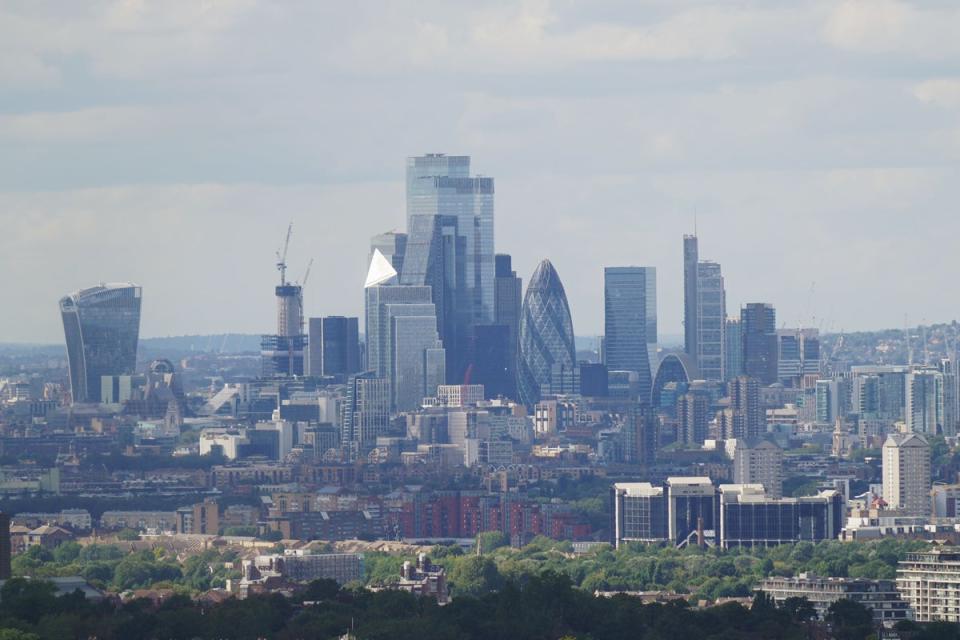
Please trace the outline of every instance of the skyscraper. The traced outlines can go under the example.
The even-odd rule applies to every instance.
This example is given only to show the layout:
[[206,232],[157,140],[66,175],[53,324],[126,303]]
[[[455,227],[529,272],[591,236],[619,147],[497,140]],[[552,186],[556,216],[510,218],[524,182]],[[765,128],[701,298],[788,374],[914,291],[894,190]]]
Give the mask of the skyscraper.
[[[460,380],[467,365],[466,340],[475,324],[491,324],[494,320],[495,295],[494,290],[495,267],[494,250],[494,181],[491,177],[470,177],[470,158],[466,156],[447,156],[443,154],[428,154],[424,156],[408,158],[406,176],[408,229],[412,230],[426,223],[415,221],[416,216],[442,216],[448,245],[455,248],[455,264],[446,264],[443,269],[448,287],[456,292],[456,303],[458,334],[465,338],[456,344],[445,344],[455,352],[447,359],[458,368],[448,373],[452,380]],[[403,273],[407,268],[408,255],[404,259]]]
[[698,312],[699,299],[698,294],[698,265],[699,261],[698,240],[695,235],[685,235],[683,239],[684,283],[684,321],[685,351],[695,364],[698,356],[697,337],[699,329]]
[[931,507],[930,493],[931,481],[931,450],[927,441],[919,434],[890,434],[882,447],[883,498],[891,509],[900,510],[904,515],[925,517],[930,515]]
[[445,382],[445,352],[436,329],[436,318],[433,304],[388,304],[385,309],[390,325],[391,362],[389,376],[391,382],[392,406],[397,411],[409,411],[417,409],[425,397],[436,396],[437,387]]
[[406,233],[402,233],[391,231],[376,235],[371,238],[371,249],[369,259],[372,259],[375,252],[379,251],[397,274],[402,272],[408,237]]
[[605,315],[605,363],[610,371],[635,371],[638,375],[638,394],[645,400],[649,397],[655,363],[650,358],[656,358],[656,273],[654,267],[607,267],[604,271]]
[[709,392],[705,389],[689,389],[687,393],[682,394],[677,401],[676,411],[678,426],[678,441],[690,445],[701,446],[708,437],[710,399]]
[[720,381],[724,376],[724,351],[725,347],[724,332],[726,321],[726,301],[724,283],[720,265],[714,262],[702,261],[698,264],[697,275],[697,295],[698,303],[697,314],[698,330],[696,342],[697,348],[697,365],[703,380]]
[[741,309],[741,336],[743,348],[743,367],[745,375],[757,378],[762,385],[770,385],[778,382],[778,346],[775,309],[772,305],[763,303],[750,303]]
[[101,399],[101,377],[106,376],[130,375],[135,373],[141,308],[141,287],[128,283],[114,283],[100,285],[75,292],[62,298],[59,303],[65,333],[72,401],[76,403],[99,403]]
[[905,411],[906,427],[909,432],[936,435],[943,430],[944,402],[944,376],[940,371],[933,369],[916,369],[907,374],[905,378]]
[[457,234],[458,220],[456,216],[425,214],[415,214],[408,217],[409,226],[403,265],[399,278],[400,284],[410,286],[430,286],[431,298],[436,308],[437,328],[450,360],[447,364],[451,372],[464,369],[464,362],[454,360],[465,357],[469,332],[472,322],[470,305],[459,298],[464,294],[465,271],[465,250],[463,238]]
[[309,318],[309,345],[308,374],[314,376],[339,376],[344,377],[360,371],[358,317],[329,316],[321,318]]
[[498,253],[495,257],[495,323],[508,327],[507,370],[503,395],[513,399],[517,398],[516,386],[519,345],[520,323],[522,303],[522,280],[512,268],[512,259],[510,255]]
[[520,359],[518,375],[518,389],[521,402],[529,406],[536,404],[544,394],[575,392],[576,358],[572,320],[564,289],[557,272],[549,260],[543,260],[536,269],[527,288],[523,303],[520,328]]
[[728,318],[726,319],[725,332],[725,341],[724,364],[725,371],[724,380],[730,380],[743,374],[742,361],[742,344],[739,318]]

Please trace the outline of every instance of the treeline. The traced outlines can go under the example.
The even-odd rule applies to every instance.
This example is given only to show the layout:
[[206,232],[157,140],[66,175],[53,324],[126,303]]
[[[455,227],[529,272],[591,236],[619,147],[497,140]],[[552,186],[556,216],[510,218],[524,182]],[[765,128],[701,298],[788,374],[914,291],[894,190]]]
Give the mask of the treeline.
[[115,545],[96,544],[82,546],[74,542],[68,542],[51,551],[35,546],[12,559],[13,575],[42,579],[56,577],[81,576],[96,587],[115,592],[144,588],[171,588],[187,593],[197,593],[224,586],[227,578],[240,576],[240,571],[226,568],[238,558],[236,552],[209,550],[189,557],[182,563],[161,548],[128,552]]
[[[595,591],[671,591],[690,596],[691,601],[750,596],[761,581],[768,576],[791,576],[804,572],[826,577],[895,579],[897,564],[908,552],[926,547],[924,542],[889,539],[867,542],[843,542],[801,543],[770,548],[720,550],[692,548],[678,550],[670,546],[633,544],[616,550],[606,544],[585,554],[575,554],[571,544],[540,537],[521,549],[512,549],[503,534],[492,532],[480,534],[481,555],[466,553],[458,546],[434,547],[430,559],[445,567],[453,595],[481,596],[506,584],[549,573],[565,575],[574,586],[591,593]],[[37,577],[82,576],[98,587],[114,591],[151,587],[176,587],[193,594],[224,585],[227,578],[240,575],[236,567],[226,568],[238,558],[236,552],[210,550],[181,561],[159,548],[131,553],[118,546],[98,544],[83,546],[70,542],[50,551],[35,547],[13,558],[13,575]],[[415,557],[368,552],[365,556],[365,576],[351,587],[388,585],[398,582],[402,563]]]
[[[231,599],[219,604],[205,604],[177,595],[158,605],[145,599],[119,604],[108,601],[90,603],[78,592],[58,598],[47,582],[10,579],[0,590],[0,640],[52,640],[96,638],[100,640],[259,639],[292,640],[341,637],[347,633],[358,640],[478,640],[510,638],[537,640],[686,640],[697,637],[706,640],[801,640],[812,637],[865,640],[875,633],[870,612],[857,603],[842,600],[831,608],[824,624],[814,620],[810,604],[798,599],[778,609],[769,598],[759,593],[750,609],[735,603],[699,610],[683,602],[645,605],[631,597],[596,598],[574,587],[566,576],[549,573],[520,582],[507,582],[500,591],[477,597],[462,596],[446,606],[402,592],[339,589],[332,581],[315,581],[292,600],[279,595],[254,596],[242,601]],[[908,623],[899,626],[904,640],[960,640],[957,625],[916,625]]]
[[[804,542],[770,548],[740,548],[728,550],[690,548],[679,550],[671,546],[632,544],[617,550],[605,545],[586,554],[573,554],[572,544],[539,538],[520,550],[506,546],[506,540],[500,533],[484,533],[480,537],[484,555],[464,554],[459,547],[438,547],[430,558],[445,567],[455,594],[477,595],[496,588],[505,582],[548,573],[565,574],[574,585],[585,591],[669,591],[690,595],[692,600],[750,596],[761,581],[768,576],[791,576],[804,572],[826,577],[858,577],[876,579],[895,579],[897,562],[908,552],[926,547],[924,542],[889,539],[867,542],[828,541],[815,544]],[[367,584],[387,584],[398,581],[399,567],[406,558],[369,553],[366,557]]]

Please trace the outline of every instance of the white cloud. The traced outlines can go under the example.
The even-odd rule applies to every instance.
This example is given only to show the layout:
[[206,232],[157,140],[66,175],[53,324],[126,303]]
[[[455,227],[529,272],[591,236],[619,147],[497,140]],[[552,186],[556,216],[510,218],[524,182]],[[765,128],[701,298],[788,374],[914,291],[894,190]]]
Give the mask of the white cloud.
[[912,89],[913,95],[922,102],[931,104],[936,106],[950,108],[960,107],[960,79],[952,78],[939,78],[922,82],[916,85]]
[[823,31],[826,41],[836,47],[858,53],[902,53],[927,58],[946,58],[960,53],[960,9],[949,5],[936,8],[925,8],[899,0],[846,0],[835,7],[826,20]]

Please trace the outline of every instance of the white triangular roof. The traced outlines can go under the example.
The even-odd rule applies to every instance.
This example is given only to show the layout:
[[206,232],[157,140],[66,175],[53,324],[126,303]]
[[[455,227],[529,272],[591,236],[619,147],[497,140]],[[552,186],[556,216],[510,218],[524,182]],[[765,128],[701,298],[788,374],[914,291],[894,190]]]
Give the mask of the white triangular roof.
[[388,259],[383,255],[379,249],[375,249],[372,258],[364,286],[367,288],[384,283],[397,276],[398,274]]

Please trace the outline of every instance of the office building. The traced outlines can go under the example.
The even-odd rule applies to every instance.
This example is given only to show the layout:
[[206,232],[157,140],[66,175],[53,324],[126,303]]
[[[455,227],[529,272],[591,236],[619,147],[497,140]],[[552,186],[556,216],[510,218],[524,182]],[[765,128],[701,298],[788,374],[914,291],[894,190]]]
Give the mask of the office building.
[[908,553],[905,559],[900,561],[897,571],[897,586],[902,598],[908,602],[914,613],[914,619],[919,622],[937,622],[960,623],[960,547],[932,547],[924,551]]
[[741,309],[741,318],[740,323],[743,352],[743,369],[745,375],[755,378],[763,385],[770,385],[778,382],[778,346],[775,311],[772,305],[761,303],[750,303]]
[[[717,513],[716,502],[717,491],[709,477],[669,477],[667,481],[668,507],[668,538],[673,545],[704,544],[707,538],[713,539],[718,528],[716,518]],[[702,534],[704,540],[698,540]]]
[[743,360],[741,332],[739,319],[731,318],[727,318],[725,325],[725,334],[724,338],[725,342],[724,361],[725,373],[724,380],[729,380],[737,377],[743,374]]
[[72,403],[99,403],[101,399],[101,381],[104,376],[131,375],[135,373],[141,309],[141,287],[128,283],[111,283],[80,290],[62,298],[59,304],[64,327]]
[[482,385],[486,391],[488,398],[506,397],[513,398],[516,394],[514,381],[516,366],[513,357],[515,352],[512,347],[512,330],[507,324],[490,324],[488,325],[475,325],[469,351],[471,364],[468,370],[470,381]]
[[520,358],[518,374],[518,389],[520,401],[531,408],[545,395],[576,392],[576,356],[572,320],[564,289],[557,272],[549,260],[544,260],[537,267],[528,285],[523,304],[520,329]]
[[902,598],[895,580],[874,580],[862,578],[820,577],[804,573],[794,577],[772,576],[764,579],[757,590],[773,598],[777,605],[782,607],[789,598],[804,598],[811,604],[819,619],[824,620],[831,605],[840,600],[849,600],[858,603],[871,610],[875,624],[889,626],[899,621],[911,619],[910,604]]
[[375,372],[366,372],[351,377],[348,382],[345,402],[341,408],[341,437],[345,451],[353,458],[366,452],[375,445],[377,437],[387,435],[389,431],[391,401],[390,384],[387,379],[376,377]]
[[804,541],[814,542],[838,538],[844,523],[845,505],[843,495],[838,491],[832,490],[822,491],[818,495],[793,498],[775,498],[768,496],[761,485],[720,485],[720,529],[718,546],[725,549],[740,546],[773,546]]
[[663,487],[644,483],[615,483],[611,489],[612,518],[611,534],[611,542],[617,549],[627,542],[654,543],[666,540],[668,536],[668,522],[667,501]]
[[431,298],[436,310],[437,330],[446,349],[447,367],[452,373],[465,369],[470,332],[473,322],[471,307],[466,299],[460,299],[465,290],[465,248],[458,245],[458,220],[456,216],[429,214],[416,214],[408,217],[408,235],[403,265],[399,281],[402,286],[430,286]]
[[355,317],[331,316],[319,318],[309,318],[308,375],[319,377],[324,376],[345,377],[360,371],[359,329],[359,320]]
[[953,437],[957,435],[958,429],[958,420],[960,420],[960,379],[958,379],[955,363],[949,359],[941,359],[937,367],[943,378],[943,418],[941,432],[946,437]]
[[697,340],[699,324],[698,317],[698,265],[699,261],[698,240],[695,235],[683,235],[684,290],[684,321],[685,353],[696,363],[699,351],[698,352]]
[[714,262],[702,261],[698,264],[697,275],[697,287],[698,307],[697,311],[698,333],[696,341],[697,347],[697,366],[702,378],[709,381],[722,381],[725,374],[724,349],[725,351],[726,298],[723,278],[720,265]]
[[803,374],[803,367],[801,341],[801,337],[798,331],[794,329],[777,329],[778,356],[777,360],[778,370],[778,381],[789,387],[800,387],[800,380]]
[[444,384],[446,358],[444,349],[437,332],[434,304],[389,304],[385,306],[390,328],[390,364],[388,377],[391,384],[392,408],[399,412],[415,410],[420,407],[424,398],[435,397],[438,386]]
[[[432,230],[430,234],[445,248],[440,252],[448,262],[441,269],[448,287],[447,293],[455,293],[456,301],[450,308],[458,314],[452,326],[456,327],[458,334],[449,346],[455,353],[450,362],[459,362],[462,369],[467,366],[465,338],[470,335],[473,325],[494,323],[495,308],[494,205],[494,179],[489,177],[470,177],[470,156],[448,156],[441,153],[407,158],[406,175],[406,197],[409,238],[401,274],[411,273],[415,279],[414,268],[409,264],[415,228],[419,232],[431,219]],[[462,379],[463,370],[456,369],[449,371],[452,382]],[[438,317],[445,321],[447,307],[438,304]],[[430,272],[422,268],[426,262],[420,259],[416,271]],[[423,244],[419,241],[417,253],[422,253]],[[414,284],[431,284],[412,280]]]
[[[403,267],[408,237],[406,233],[401,233],[393,231],[381,234],[371,237],[371,246],[369,259],[372,261],[374,257],[378,252],[383,256],[384,260],[393,272],[394,278],[403,271]],[[396,280],[388,281],[383,282],[386,284],[396,284]]]
[[654,267],[607,267],[604,271],[605,335],[604,363],[610,371],[635,371],[638,375],[638,395],[643,398],[649,397],[656,360],[657,337],[656,314],[656,272]]
[[676,399],[673,395],[669,397],[665,396],[664,392],[668,385],[672,385],[676,393],[683,393],[690,382],[699,379],[699,374],[692,358],[684,353],[671,353],[663,357],[658,366],[652,385],[650,403],[657,410],[664,411],[670,415],[674,414],[676,407]]
[[748,438],[727,441],[727,452],[733,463],[733,480],[735,484],[748,485],[761,485],[768,496],[772,498],[782,498],[783,468],[783,450],[770,440],[757,438]]
[[[495,297],[494,320],[496,324],[508,327],[507,371],[503,384],[503,395],[512,399],[517,399],[517,370],[519,355],[520,322],[522,307],[522,279],[518,277],[512,267],[512,259],[510,255],[498,254],[495,257]],[[490,396],[495,397],[494,393],[490,390]]]
[[909,434],[890,434],[882,447],[882,460],[883,498],[890,509],[899,511],[905,516],[929,517],[931,510],[930,488],[931,484],[931,449],[924,437],[915,433]]

